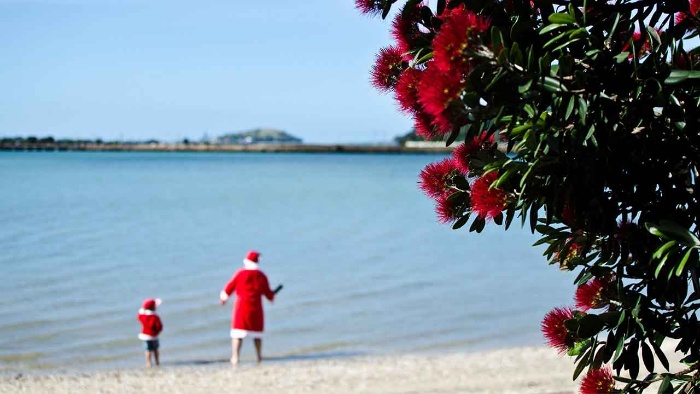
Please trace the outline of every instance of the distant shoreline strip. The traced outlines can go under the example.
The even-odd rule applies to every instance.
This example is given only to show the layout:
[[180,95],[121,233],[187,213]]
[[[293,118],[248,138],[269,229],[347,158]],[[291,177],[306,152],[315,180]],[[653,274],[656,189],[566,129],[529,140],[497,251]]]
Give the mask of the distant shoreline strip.
[[76,144],[63,144],[57,143],[11,144],[0,144],[0,151],[87,151],[110,152],[270,152],[329,153],[448,153],[452,151],[453,147],[412,147],[381,145],[346,145],[342,144],[328,145],[296,144],[260,144],[238,145],[202,144],[115,144],[111,143],[105,144],[84,143]]

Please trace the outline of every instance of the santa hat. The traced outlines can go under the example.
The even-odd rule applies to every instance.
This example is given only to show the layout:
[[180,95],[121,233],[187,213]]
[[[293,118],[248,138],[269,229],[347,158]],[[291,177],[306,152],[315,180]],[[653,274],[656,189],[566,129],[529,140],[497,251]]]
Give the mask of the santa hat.
[[243,262],[258,264],[259,260],[260,253],[254,250],[250,250],[247,254]]
[[162,302],[161,298],[151,299],[153,298],[149,298],[145,300],[144,301],[142,305],[142,309],[147,310],[155,310],[157,306],[159,306]]

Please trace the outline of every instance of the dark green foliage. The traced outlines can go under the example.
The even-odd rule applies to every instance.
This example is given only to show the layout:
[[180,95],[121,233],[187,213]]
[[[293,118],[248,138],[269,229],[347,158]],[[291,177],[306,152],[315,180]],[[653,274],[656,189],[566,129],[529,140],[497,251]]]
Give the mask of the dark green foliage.
[[[480,47],[471,50],[472,66],[464,78],[467,87],[461,99],[471,127],[458,140],[467,142],[486,131],[507,142],[507,153],[485,155],[471,161],[470,172],[498,171],[497,185],[512,197],[503,215],[490,222],[474,215],[468,230],[479,232],[487,225],[509,225],[517,212],[524,226],[541,235],[540,243],[548,246],[544,256],[561,269],[577,272],[576,285],[582,285],[594,278],[606,278],[608,285],[605,309],[593,309],[567,322],[567,329],[582,338],[574,352],[577,357],[574,378],[587,369],[609,364],[619,374],[626,371],[630,379],[618,377],[626,392],[641,392],[653,382],[661,382],[660,392],[700,393],[698,370],[700,355],[700,279],[700,203],[697,184],[700,162],[700,74],[697,49],[685,49],[700,21],[690,14],[678,25],[674,13],[690,9],[687,1],[535,1],[532,7],[529,1],[457,0],[438,3],[435,17],[424,10],[423,20],[430,20],[430,35],[439,30],[441,10],[463,7],[490,20],[492,28]],[[660,345],[668,338],[678,341],[676,350],[686,355],[687,369],[673,374]],[[416,50],[415,68],[430,59],[424,56],[434,50],[429,46]],[[452,226],[457,229],[467,224],[470,211]]]

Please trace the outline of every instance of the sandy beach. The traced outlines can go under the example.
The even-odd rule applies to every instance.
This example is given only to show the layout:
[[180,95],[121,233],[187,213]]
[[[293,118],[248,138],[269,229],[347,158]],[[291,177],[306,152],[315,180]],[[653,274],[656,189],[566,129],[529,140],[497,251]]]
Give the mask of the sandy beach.
[[505,349],[479,353],[461,353],[441,355],[405,355],[374,357],[359,357],[290,361],[268,361],[257,367],[244,358],[243,363],[235,369],[223,362],[200,366],[170,366],[166,364],[160,368],[149,370],[121,370],[81,373],[8,375],[0,377],[0,393],[213,393],[224,392],[247,393],[507,393],[527,393],[550,394],[576,393],[579,385],[571,379],[573,368],[571,359],[544,347],[528,347],[516,349]]

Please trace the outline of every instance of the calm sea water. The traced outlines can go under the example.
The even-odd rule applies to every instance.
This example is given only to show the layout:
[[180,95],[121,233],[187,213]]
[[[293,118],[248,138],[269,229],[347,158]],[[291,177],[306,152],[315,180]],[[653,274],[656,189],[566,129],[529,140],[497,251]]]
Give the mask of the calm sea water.
[[[261,267],[274,285],[285,284],[274,304],[267,304],[265,352],[270,358],[283,359],[406,352],[464,351],[544,343],[538,328],[542,316],[552,307],[571,303],[573,277],[547,265],[540,249],[530,247],[536,238],[518,227],[506,232],[494,225],[479,236],[436,223],[431,201],[416,188],[417,175],[427,163],[441,159],[436,155],[134,153],[0,152],[0,270],[0,372],[74,370],[141,366],[143,361],[136,314],[144,297],[162,297],[165,303],[158,309],[166,329],[161,336],[162,361],[168,365],[226,360],[230,356],[229,323],[231,306],[218,305],[218,294],[250,248],[262,251]],[[243,361],[253,359],[252,343],[244,342]]]

